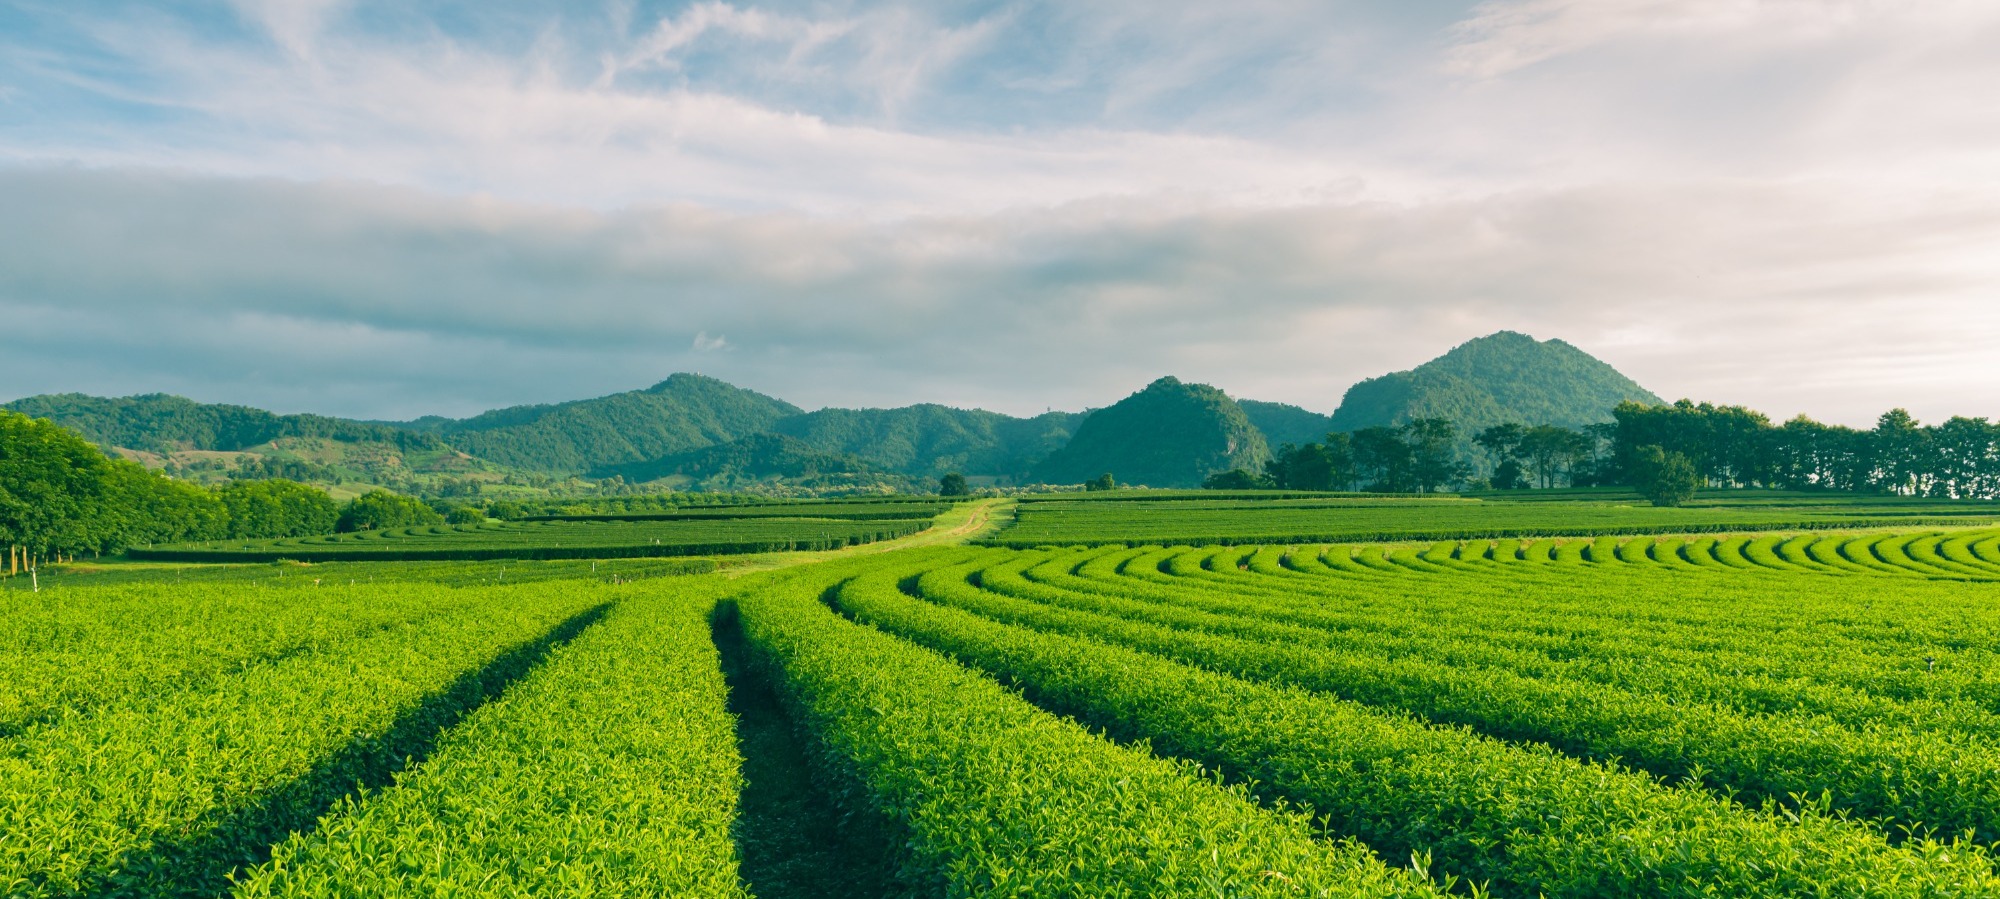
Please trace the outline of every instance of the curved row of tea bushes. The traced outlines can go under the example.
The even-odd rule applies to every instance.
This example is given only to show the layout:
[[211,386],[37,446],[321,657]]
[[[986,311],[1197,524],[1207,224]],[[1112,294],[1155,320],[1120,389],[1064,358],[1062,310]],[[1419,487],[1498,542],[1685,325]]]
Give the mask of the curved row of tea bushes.
[[[858,619],[943,651],[1019,685],[1040,703],[1127,738],[1143,739],[1159,750],[1211,764],[1256,784],[1260,792],[1303,804],[1326,820],[1334,833],[1354,835],[1387,857],[1428,857],[1432,867],[1515,896],[1992,896],[2000,887],[1984,854],[1969,847],[1918,841],[1894,849],[1878,836],[1812,808],[1788,816],[1754,812],[1690,791],[1666,788],[1649,778],[1571,759],[1543,748],[1517,746],[1298,689],[1253,683],[1095,640],[1020,628],[912,598],[898,588],[907,572],[890,570],[843,584],[834,601]],[[927,599],[1017,603],[972,589],[965,579],[993,560],[975,560],[957,567],[930,565],[914,586]]]
[[952,595],[1016,623],[1114,642],[1240,676],[1324,691],[1353,701],[1406,711],[1432,721],[1467,726],[1498,738],[1540,742],[1586,758],[1617,760],[1671,779],[1694,778],[1719,791],[1740,793],[1753,802],[1785,803],[1825,795],[1833,807],[1898,825],[1974,834],[1983,842],[2000,838],[2000,753],[1952,736],[1878,727],[1850,728],[1821,717],[1749,715],[1710,703],[1682,702],[1589,683],[1542,680],[1501,669],[1464,666],[1449,658],[1394,654],[1324,642],[1301,642],[1297,627],[1134,598],[1031,589],[999,569],[981,583],[1034,595],[1032,602],[986,593]]
[[819,601],[835,579],[898,564],[894,558],[773,579],[738,597],[737,608],[746,641],[814,741],[826,770],[836,771],[849,807],[871,809],[901,848],[899,878],[914,895],[1022,897],[1440,896],[1429,883],[1387,867],[1358,847],[1317,842],[1300,816],[1257,808],[1239,790],[1219,787],[1190,765],[1159,760],[1140,750],[1120,747],[1034,708],[990,680],[930,651],[842,619]]

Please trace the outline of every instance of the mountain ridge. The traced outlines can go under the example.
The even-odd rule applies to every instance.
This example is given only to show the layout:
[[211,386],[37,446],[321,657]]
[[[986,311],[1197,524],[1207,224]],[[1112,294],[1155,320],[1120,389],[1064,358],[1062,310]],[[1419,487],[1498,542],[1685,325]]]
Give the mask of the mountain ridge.
[[[278,470],[257,460],[260,453],[314,473],[349,457],[364,458],[405,486],[412,463],[436,478],[543,483],[576,476],[620,474],[629,483],[678,468],[695,481],[731,478],[730,471],[752,471],[744,452],[773,452],[773,471],[839,471],[907,488],[955,471],[990,484],[1075,483],[1111,470],[1121,480],[1188,486],[1213,465],[1253,468],[1278,446],[1321,441],[1326,434],[1435,416],[1458,423],[1462,445],[1480,428],[1505,421],[1569,426],[1605,421],[1617,400],[1661,401],[1615,369],[1566,342],[1503,331],[1464,343],[1422,365],[1356,383],[1330,416],[1293,405],[1229,397],[1217,388],[1163,378],[1106,409],[1021,416],[928,403],[888,408],[804,410],[786,401],[698,374],[676,373],[647,388],[560,403],[508,406],[460,419],[432,415],[405,422],[365,421],[314,415],[281,415],[243,406],[203,403],[162,393],[112,399],[61,393],[24,398],[3,406],[67,425],[108,450],[160,463],[160,459],[237,453],[242,477]],[[1184,395],[1153,410],[1181,423],[1119,413],[1093,427],[1090,422],[1155,388]],[[1169,462],[1152,443],[1164,440],[1184,456]],[[689,455],[713,447],[731,448],[705,457]],[[219,467],[225,463],[196,458],[192,464]],[[745,443],[760,434],[786,438]],[[1099,433],[1078,446],[1087,429]]]

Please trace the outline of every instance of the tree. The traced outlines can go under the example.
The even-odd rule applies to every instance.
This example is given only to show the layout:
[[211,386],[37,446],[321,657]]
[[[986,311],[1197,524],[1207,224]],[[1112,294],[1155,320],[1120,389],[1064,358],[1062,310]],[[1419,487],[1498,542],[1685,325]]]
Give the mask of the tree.
[[349,502],[341,511],[336,528],[339,532],[349,532],[441,523],[443,519],[436,511],[417,499],[377,489],[357,497]]
[[1400,429],[1378,426],[1358,430],[1351,435],[1353,457],[1359,480],[1368,482],[1364,489],[1380,492],[1410,492],[1413,488],[1410,477],[1411,455],[1409,446],[1403,441]]
[[1107,491],[1115,489],[1117,484],[1112,473],[1106,472],[1086,484],[1086,489],[1090,491]]
[[475,525],[484,524],[486,520],[486,513],[475,507],[465,506],[453,507],[445,518],[446,523],[453,525]]
[[1541,425],[1524,430],[1519,445],[1519,454],[1524,467],[1544,489],[1555,487],[1557,479],[1579,464],[1590,453],[1589,440],[1584,434],[1557,426]]
[[1456,447],[1458,431],[1451,421],[1441,418],[1418,418],[1406,423],[1401,430],[1408,446],[1409,482],[1418,492],[1431,492],[1443,489],[1466,478],[1470,473],[1469,467],[1458,460]]
[[1241,468],[1236,468],[1226,471],[1213,473],[1206,478],[1202,485],[1204,489],[1221,490],[1245,490],[1267,488],[1273,486],[1269,479]]
[[[1473,437],[1473,441],[1492,457],[1495,466],[1490,480],[1494,489],[1517,489],[1525,484],[1521,477],[1521,468],[1516,455],[1524,435],[1524,428],[1518,423],[1505,423],[1484,428]],[[1508,473],[1503,474],[1503,469],[1508,469]]]
[[237,539],[288,537],[333,533],[339,519],[340,506],[321,489],[287,480],[267,479],[230,482],[220,492],[221,501],[228,511],[228,536]]
[[107,514],[106,485],[111,461],[91,443],[46,419],[35,419],[13,412],[0,412],[0,497],[0,538],[10,545],[19,545],[31,556],[47,556],[111,548],[115,527]]
[[950,472],[943,475],[939,481],[939,495],[947,497],[959,497],[971,495],[971,489],[965,476],[958,472]]
[[1635,486],[1653,505],[1662,507],[1679,506],[1692,499],[1702,482],[1702,476],[1690,459],[1681,453],[1667,451],[1656,445],[1637,448],[1634,455],[1637,478]]

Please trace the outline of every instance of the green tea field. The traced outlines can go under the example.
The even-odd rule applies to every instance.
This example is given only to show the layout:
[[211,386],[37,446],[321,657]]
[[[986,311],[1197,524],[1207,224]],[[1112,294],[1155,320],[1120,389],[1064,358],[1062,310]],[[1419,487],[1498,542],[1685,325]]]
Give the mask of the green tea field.
[[[1700,519],[1744,509],[1684,508],[1681,533],[1603,533],[1636,520],[1580,503],[1297,498],[1023,502],[1018,525],[991,499],[955,510],[928,532],[818,554],[706,559],[375,561],[103,564],[0,593],[0,882],[17,897],[145,896],[1066,896],[2000,896],[2000,529],[1932,523],[1935,513],[1845,509],[1859,530],[1777,509],[1769,533]],[[1577,534],[1393,542],[1310,540],[1297,516],[1373,516],[1375,535],[1409,526],[1399,515],[1507,514],[1510,528],[1568,511]],[[378,545],[572,534],[670,527],[732,535],[735,520],[555,521],[369,536]],[[1008,547],[1014,533],[1097,508],[1154,528],[1161,541],[1035,538],[1040,548]],[[1292,539],[1192,546],[1214,521],[1289,534]]]

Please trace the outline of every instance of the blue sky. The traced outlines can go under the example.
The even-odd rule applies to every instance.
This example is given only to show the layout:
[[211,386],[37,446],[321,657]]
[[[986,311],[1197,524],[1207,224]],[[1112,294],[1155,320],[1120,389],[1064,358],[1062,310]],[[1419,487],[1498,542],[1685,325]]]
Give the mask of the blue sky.
[[1859,424],[1895,404],[1927,417],[2000,414],[2000,99],[2000,6],[1961,0],[1497,0],[1493,2],[982,3],[34,2],[0,1],[0,394],[168,392],[279,409],[390,418],[574,398],[649,384],[676,370],[698,370],[811,406],[944,402],[1020,413],[1105,404],[1164,373],[1329,412],[1354,380],[1415,364],[1465,339],[1505,327],[1579,344],[1659,391]]

